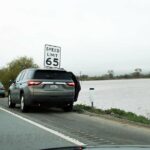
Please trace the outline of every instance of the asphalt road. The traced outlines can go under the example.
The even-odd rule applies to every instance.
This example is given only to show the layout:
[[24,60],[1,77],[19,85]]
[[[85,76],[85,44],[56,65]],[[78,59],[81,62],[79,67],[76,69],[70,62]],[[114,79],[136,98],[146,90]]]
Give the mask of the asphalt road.
[[43,149],[53,147],[73,146],[76,145],[63,139],[55,135],[51,134],[50,133],[24,121],[18,118],[13,116],[8,113],[1,110],[0,111],[0,149],[3,150],[23,150]]
[[[21,113],[19,106],[14,109],[9,109],[7,106],[7,98],[0,98],[0,107],[8,110],[23,117],[42,125],[46,127],[59,132],[72,138],[76,139],[81,142],[87,145],[93,146],[102,145],[150,145],[150,128],[146,128],[127,124],[125,123],[121,123],[103,118],[80,114],[73,112],[66,113],[59,109],[53,109],[33,108],[27,113]],[[6,112],[0,111],[0,121],[3,125],[2,128],[0,124],[0,146],[1,142],[10,144],[15,142],[20,144],[24,141],[26,141],[24,145],[27,147],[32,142],[35,146],[37,143],[37,147],[41,145],[45,145],[47,147],[63,146],[76,145],[72,143],[54,135],[42,130],[42,129],[38,132],[36,127],[34,130],[32,125],[27,123],[23,124],[23,131],[21,130],[22,126],[19,119],[12,116]],[[31,141],[27,141],[30,139],[27,137],[33,137]],[[15,133],[16,131],[16,136],[12,137]],[[38,135],[42,135],[39,138]],[[17,135],[19,135],[19,140]],[[22,142],[18,142],[18,140],[21,141]]]

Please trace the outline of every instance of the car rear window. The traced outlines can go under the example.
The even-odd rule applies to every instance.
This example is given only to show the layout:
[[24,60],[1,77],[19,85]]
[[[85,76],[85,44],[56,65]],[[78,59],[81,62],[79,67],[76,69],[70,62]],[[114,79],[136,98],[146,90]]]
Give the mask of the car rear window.
[[67,80],[71,80],[71,78],[70,74],[64,71],[58,71],[44,70],[37,70],[34,75],[34,79],[54,79]]

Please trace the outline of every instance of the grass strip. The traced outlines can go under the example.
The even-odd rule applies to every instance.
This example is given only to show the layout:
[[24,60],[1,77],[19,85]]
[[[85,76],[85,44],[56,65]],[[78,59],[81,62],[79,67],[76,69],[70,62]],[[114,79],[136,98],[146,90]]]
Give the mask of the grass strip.
[[84,113],[86,111],[97,114],[106,115],[111,115],[111,116],[123,119],[127,119],[127,120],[140,123],[150,125],[150,119],[149,119],[145,117],[140,115],[136,115],[136,114],[131,112],[127,112],[123,110],[115,108],[113,108],[105,110],[95,108],[90,106],[79,104],[75,105],[74,106],[74,111],[80,113]]

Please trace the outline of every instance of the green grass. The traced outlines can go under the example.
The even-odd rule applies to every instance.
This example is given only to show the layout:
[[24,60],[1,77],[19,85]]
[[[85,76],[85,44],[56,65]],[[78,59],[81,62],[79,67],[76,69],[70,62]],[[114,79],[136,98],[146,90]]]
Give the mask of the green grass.
[[134,113],[130,112],[126,112],[126,111],[114,108],[113,108],[106,110],[99,109],[95,108],[93,108],[89,106],[78,104],[74,106],[74,111],[79,113],[83,113],[85,111],[91,112],[92,113],[106,115],[110,115],[118,118],[127,119],[127,120],[136,122],[144,124],[150,125],[150,120],[147,118],[143,116],[139,115],[139,116]]
[[84,113],[82,112],[87,111],[98,114],[105,114],[103,110],[99,109],[93,108],[92,107],[80,104],[78,104],[74,106],[74,111],[81,113]]

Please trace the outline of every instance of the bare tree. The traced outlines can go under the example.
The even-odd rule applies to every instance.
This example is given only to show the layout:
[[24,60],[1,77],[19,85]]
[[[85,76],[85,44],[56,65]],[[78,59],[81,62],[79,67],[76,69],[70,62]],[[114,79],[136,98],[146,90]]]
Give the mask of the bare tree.
[[114,71],[112,70],[108,70],[108,74],[110,79],[113,79],[114,77]]
[[139,78],[141,75],[142,69],[141,68],[138,68],[134,69],[134,74],[133,72],[134,77],[135,77]]

